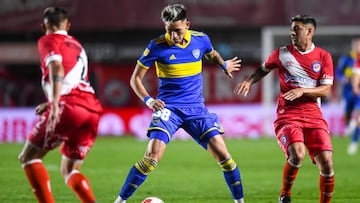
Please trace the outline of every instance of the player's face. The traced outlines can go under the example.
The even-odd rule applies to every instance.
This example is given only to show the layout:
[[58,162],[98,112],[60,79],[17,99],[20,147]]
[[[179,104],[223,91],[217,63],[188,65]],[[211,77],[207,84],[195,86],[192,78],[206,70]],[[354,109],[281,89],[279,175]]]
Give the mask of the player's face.
[[186,35],[186,30],[188,30],[190,24],[188,20],[184,20],[182,21],[178,21],[171,23],[165,23],[165,28],[166,32],[170,35],[171,39],[174,43],[178,43],[182,44],[184,39],[185,33]]
[[297,47],[302,47],[306,45],[310,36],[310,31],[309,33],[310,25],[306,25],[301,22],[292,22],[291,25],[291,40],[294,46],[295,45]]
[[355,40],[354,39],[353,46],[353,50],[358,53],[360,53],[360,38],[359,38]]

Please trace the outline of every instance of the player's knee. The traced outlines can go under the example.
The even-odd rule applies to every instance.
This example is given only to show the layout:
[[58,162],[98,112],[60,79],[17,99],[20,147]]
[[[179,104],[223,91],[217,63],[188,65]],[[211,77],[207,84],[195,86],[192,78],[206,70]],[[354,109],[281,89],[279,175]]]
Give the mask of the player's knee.
[[305,156],[305,154],[299,153],[294,153],[296,154],[292,154],[289,156],[288,163],[292,166],[296,168],[300,168]]
[[20,163],[20,164],[24,164],[25,162],[25,158],[23,153],[21,153],[18,155],[18,159]]
[[289,164],[293,166],[294,167],[295,167],[299,168],[301,165],[305,157],[305,152],[304,152],[300,150],[299,151],[295,151],[289,154],[289,158],[288,160]]
[[135,166],[139,171],[145,175],[149,174],[149,173],[155,169],[158,163],[156,160],[150,157],[144,157],[144,158],[135,164]]
[[230,157],[230,158],[224,160],[220,162],[219,163],[220,166],[224,172],[232,171],[236,169],[237,166],[235,161]]
[[328,159],[329,160],[325,160],[320,166],[320,170],[321,174],[324,174],[324,176],[331,174],[330,175],[334,173],[333,168],[333,164],[332,160]]

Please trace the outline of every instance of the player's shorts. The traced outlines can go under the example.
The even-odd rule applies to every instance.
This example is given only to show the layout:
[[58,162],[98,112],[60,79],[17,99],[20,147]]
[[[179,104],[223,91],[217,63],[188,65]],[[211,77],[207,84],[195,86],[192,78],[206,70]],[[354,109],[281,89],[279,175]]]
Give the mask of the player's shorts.
[[78,159],[83,160],[90,149],[93,145],[97,135],[98,123],[100,117],[100,113],[93,112],[81,106],[60,102],[60,110],[61,114],[59,123],[55,126],[55,132],[50,134],[45,134],[46,124],[49,114],[50,108],[40,116],[40,118],[30,135],[29,141],[44,150],[50,150],[55,148],[62,144],[61,149],[61,153],[65,156],[72,159]]
[[278,141],[278,143],[283,151],[287,160],[289,155],[287,149],[289,145],[296,142],[300,142],[304,143],[308,151],[310,157],[315,164],[314,157],[322,151],[333,151],[331,140],[331,137],[328,131],[322,128],[305,128],[301,122],[291,122],[291,121],[286,124],[280,125],[275,129],[275,131]]
[[172,138],[176,131],[180,128],[184,129],[193,139],[205,149],[207,149],[207,145],[210,139],[216,135],[223,134],[224,132],[220,123],[217,115],[209,112],[204,105],[199,106],[195,107],[175,107],[168,104],[162,111],[158,111],[153,113],[153,117],[148,129],[148,135],[150,139],[156,138],[162,140],[167,144]]

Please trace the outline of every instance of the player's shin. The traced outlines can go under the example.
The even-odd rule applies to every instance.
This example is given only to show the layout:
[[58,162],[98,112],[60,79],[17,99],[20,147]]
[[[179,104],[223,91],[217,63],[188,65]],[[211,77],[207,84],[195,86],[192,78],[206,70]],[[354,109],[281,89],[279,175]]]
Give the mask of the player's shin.
[[45,167],[40,159],[34,159],[22,164],[22,166],[24,169],[26,175],[32,187],[32,190],[34,193],[39,202],[44,202],[51,203],[55,202],[51,191],[50,184],[50,179]]
[[144,157],[143,159],[138,162],[133,166],[129,172],[124,184],[119,194],[119,195],[122,199],[127,200],[136,190],[145,180],[148,174],[156,168],[158,162],[155,160],[149,157]]
[[220,167],[222,168],[225,180],[232,194],[233,198],[236,202],[244,202],[243,197],[244,199],[242,183],[239,170],[235,162],[232,158],[229,158],[220,162],[219,163]]
[[291,195],[291,190],[294,182],[297,176],[298,171],[301,166],[302,165],[296,165],[292,163],[290,162],[292,161],[287,161],[284,166],[283,171],[282,188],[280,196],[286,196],[290,197]]
[[319,184],[320,186],[320,203],[330,203],[330,201],[331,201],[334,189],[334,184],[335,182],[334,177],[334,173],[333,173],[329,175],[324,174],[320,174]]
[[70,187],[81,201],[81,202],[86,203],[93,203],[95,202],[95,198],[92,191],[89,183],[86,177],[83,175],[77,170],[73,170],[65,179],[65,183]]

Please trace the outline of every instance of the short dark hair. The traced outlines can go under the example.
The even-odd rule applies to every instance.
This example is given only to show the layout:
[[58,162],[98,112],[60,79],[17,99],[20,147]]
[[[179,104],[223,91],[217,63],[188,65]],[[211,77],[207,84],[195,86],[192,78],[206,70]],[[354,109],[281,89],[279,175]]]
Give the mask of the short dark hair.
[[55,26],[59,27],[61,23],[62,22],[67,19],[68,19],[68,15],[66,10],[64,8],[54,7],[49,7],[45,9],[43,13],[43,18],[46,19],[49,24]]
[[185,6],[181,4],[172,4],[174,5],[169,5],[164,8],[161,14],[161,20],[164,22],[168,23],[172,23],[177,21],[186,19],[187,17],[187,12]]
[[309,15],[303,14],[301,15],[297,15],[291,18],[290,23],[295,22],[302,22],[304,24],[312,24],[316,29],[316,23],[315,19],[311,16]]

